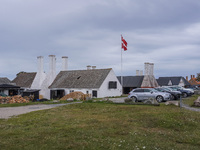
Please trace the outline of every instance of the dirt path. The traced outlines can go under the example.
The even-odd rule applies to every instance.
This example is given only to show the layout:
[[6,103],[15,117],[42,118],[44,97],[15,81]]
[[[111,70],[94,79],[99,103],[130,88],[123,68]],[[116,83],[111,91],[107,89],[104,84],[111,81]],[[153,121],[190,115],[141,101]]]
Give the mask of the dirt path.
[[185,104],[182,104],[182,107],[189,110],[194,111],[200,112],[200,108],[194,108],[189,106]]
[[4,107],[0,108],[0,119],[7,119],[13,116],[18,116],[16,115],[24,114],[29,112],[41,110],[54,108],[55,107],[66,105],[79,103],[83,103],[81,102],[71,102],[73,103],[59,104],[50,104],[46,105],[48,104],[31,105],[26,106],[12,107]]

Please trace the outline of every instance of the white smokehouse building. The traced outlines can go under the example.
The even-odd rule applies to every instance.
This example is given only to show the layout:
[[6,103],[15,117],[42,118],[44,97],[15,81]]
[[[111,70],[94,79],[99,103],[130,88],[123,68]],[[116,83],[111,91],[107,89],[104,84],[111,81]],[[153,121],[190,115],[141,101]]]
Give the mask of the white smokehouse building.
[[122,87],[117,78],[114,72],[111,68],[107,69],[97,69],[93,66],[91,70],[91,66],[88,66],[87,70],[76,70],[62,71],[58,74],[56,78],[50,86],[51,94],[51,98],[59,98],[71,92],[78,91],[82,92],[85,94],[91,94],[92,97],[102,98],[103,97],[116,96],[120,96],[122,93]]

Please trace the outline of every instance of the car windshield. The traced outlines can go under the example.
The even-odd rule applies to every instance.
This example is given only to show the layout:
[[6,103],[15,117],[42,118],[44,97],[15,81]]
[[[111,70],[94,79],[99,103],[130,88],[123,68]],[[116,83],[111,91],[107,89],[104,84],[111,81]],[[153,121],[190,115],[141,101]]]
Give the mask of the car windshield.
[[164,88],[167,89],[169,91],[176,91],[174,89],[168,88]]
[[171,90],[167,88],[163,88],[164,91],[166,91],[170,92]]

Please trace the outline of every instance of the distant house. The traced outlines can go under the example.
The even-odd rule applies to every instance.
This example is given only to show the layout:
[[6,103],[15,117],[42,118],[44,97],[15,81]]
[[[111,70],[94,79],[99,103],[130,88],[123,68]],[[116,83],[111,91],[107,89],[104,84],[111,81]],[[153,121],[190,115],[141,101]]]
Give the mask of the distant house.
[[0,84],[10,84],[12,82],[6,77],[0,77]]
[[[122,76],[118,76],[118,79],[121,84],[122,84],[123,88],[123,94],[128,94],[132,89],[137,88],[151,88],[158,87],[158,84],[154,76],[154,64],[152,63],[146,62],[145,64],[144,62],[145,75],[141,75],[140,73],[140,76],[138,70],[136,70],[136,76],[123,76],[123,78],[120,77]],[[123,83],[121,82],[123,81]],[[121,80],[122,78],[122,81]]]
[[57,76],[53,82],[49,87],[51,95],[51,98],[59,98],[65,95],[75,91],[79,91],[84,93],[85,94],[91,94],[92,97],[103,98],[101,97],[120,96],[122,93],[122,87],[112,69],[88,69],[86,70],[79,70],[65,71],[61,71]]
[[11,82],[8,78],[4,77],[5,78],[0,78],[0,93],[3,93],[9,96],[11,96],[19,94],[20,87],[13,84]]
[[[141,88],[142,83],[144,78],[143,74],[142,76],[123,76],[123,94],[127,94],[133,89],[137,88]],[[117,77],[120,83],[121,83],[121,76],[119,76]]]
[[173,77],[159,77],[157,80],[157,81],[160,87],[161,86],[175,86],[173,85],[184,87],[189,87],[190,85],[190,84],[184,77],[180,76],[177,76]]
[[200,87],[200,82],[196,80],[196,79],[195,75],[191,75],[191,79],[188,81],[188,75],[186,78],[188,82],[193,86],[197,86]]
[[23,89],[30,89],[34,79],[36,75],[36,72],[22,72],[18,73],[16,77],[12,82],[13,83],[17,84],[15,85],[18,86],[19,86]]

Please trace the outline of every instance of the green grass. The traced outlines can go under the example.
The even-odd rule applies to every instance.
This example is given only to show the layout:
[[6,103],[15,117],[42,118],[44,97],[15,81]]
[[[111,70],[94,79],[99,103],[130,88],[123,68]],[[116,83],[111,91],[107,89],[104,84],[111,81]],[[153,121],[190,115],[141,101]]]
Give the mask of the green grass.
[[200,113],[188,111],[175,106],[168,106],[162,105],[157,107],[153,106],[143,105],[138,106],[136,105],[111,104],[99,103],[83,103],[81,104],[68,105],[51,109],[28,113],[17,117],[5,120],[6,119],[0,119],[0,149],[13,149],[17,150],[26,149],[30,150],[51,149],[94,149],[96,150],[101,149],[122,150],[146,149],[151,150],[156,149],[173,150],[200,150]]
[[194,103],[194,102],[200,95],[193,95],[189,97],[188,97],[184,99],[183,98],[183,103],[188,105],[192,107],[193,107]]

